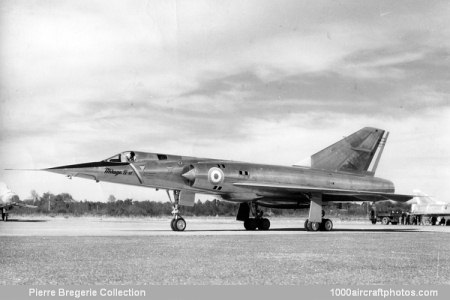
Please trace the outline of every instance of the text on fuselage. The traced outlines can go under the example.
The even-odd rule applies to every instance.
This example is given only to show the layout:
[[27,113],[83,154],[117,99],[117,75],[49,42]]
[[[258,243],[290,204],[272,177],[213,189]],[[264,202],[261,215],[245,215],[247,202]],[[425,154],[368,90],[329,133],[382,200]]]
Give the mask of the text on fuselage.
[[112,174],[116,176],[119,175],[132,175],[133,173],[133,171],[123,170],[124,171],[120,170],[116,170],[109,168],[105,168],[105,172],[103,173],[108,174]]

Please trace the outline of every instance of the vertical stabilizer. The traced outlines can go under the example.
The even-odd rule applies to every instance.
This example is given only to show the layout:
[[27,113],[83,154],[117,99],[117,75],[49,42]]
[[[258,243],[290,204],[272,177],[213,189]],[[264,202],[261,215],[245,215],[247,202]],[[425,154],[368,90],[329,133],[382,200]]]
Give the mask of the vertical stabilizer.
[[368,127],[366,127],[360,130],[311,156],[311,167],[313,168],[334,171],[338,171],[362,174],[368,174],[373,175],[373,172],[367,172],[372,160],[385,132],[384,130]]

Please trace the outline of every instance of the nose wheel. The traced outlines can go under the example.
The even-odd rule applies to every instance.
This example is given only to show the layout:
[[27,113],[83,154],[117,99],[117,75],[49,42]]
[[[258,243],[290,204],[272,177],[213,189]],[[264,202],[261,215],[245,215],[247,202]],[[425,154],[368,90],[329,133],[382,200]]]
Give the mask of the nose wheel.
[[173,231],[184,231],[186,228],[186,222],[182,217],[179,211],[179,199],[180,191],[176,190],[173,191],[174,197],[174,201],[172,202],[169,191],[167,189],[167,194],[171,203],[173,204],[173,208],[172,212],[173,218],[171,221],[170,226]]
[[181,217],[177,217],[179,218],[173,218],[171,222],[171,229],[174,231],[184,231],[186,227],[186,221]]

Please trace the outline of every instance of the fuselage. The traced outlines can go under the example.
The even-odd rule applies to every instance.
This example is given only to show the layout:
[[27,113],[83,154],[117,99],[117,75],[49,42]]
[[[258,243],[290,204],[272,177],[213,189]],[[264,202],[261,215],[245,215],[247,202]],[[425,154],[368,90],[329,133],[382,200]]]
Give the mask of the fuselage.
[[[299,197],[290,193],[284,193],[267,189],[252,189],[236,186],[235,183],[252,182],[275,184],[297,185],[322,188],[380,192],[393,193],[394,189],[393,183],[387,180],[370,176],[359,175],[308,168],[261,164],[173,155],[141,152],[136,152],[136,158],[131,165],[119,157],[115,157],[99,162],[89,163],[51,168],[48,171],[100,181],[173,190],[187,190],[199,193],[216,195],[226,200],[233,201],[245,201],[259,197],[276,198],[285,201],[293,200],[298,201]],[[211,170],[217,171],[217,181],[212,177]]]

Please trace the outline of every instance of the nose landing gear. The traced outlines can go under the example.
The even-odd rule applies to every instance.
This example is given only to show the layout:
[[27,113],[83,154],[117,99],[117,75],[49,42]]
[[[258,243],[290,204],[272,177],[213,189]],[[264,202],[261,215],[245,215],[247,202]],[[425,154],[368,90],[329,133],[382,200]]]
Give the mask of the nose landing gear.
[[174,197],[174,201],[172,202],[169,191],[167,189],[166,191],[168,196],[171,203],[173,203],[173,208],[172,212],[173,218],[171,221],[170,225],[172,230],[175,231],[184,231],[186,228],[186,222],[182,217],[179,211],[179,198],[180,192],[179,190],[175,190],[173,191]]

